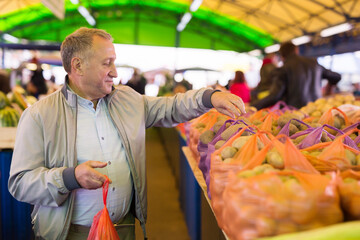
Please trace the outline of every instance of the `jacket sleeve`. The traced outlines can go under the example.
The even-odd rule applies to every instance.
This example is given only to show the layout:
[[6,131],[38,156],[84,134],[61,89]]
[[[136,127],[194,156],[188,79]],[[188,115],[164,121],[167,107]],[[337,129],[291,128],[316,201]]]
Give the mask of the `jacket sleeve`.
[[271,74],[272,82],[272,84],[270,88],[270,92],[268,96],[253,103],[252,104],[255,108],[260,109],[272,106],[273,105],[282,98],[285,92],[286,86],[286,72],[281,68],[277,69],[274,69]]
[[22,114],[17,130],[16,139],[12,159],[8,184],[9,191],[17,200],[33,204],[40,204],[46,206],[55,207],[60,206],[67,198],[70,192],[66,188],[63,181],[62,173],[66,167],[45,168],[44,138],[44,134],[40,123],[36,119],[28,107]]
[[144,96],[145,100],[146,128],[154,126],[165,127],[172,127],[180,123],[188,121],[201,115],[205,113],[212,108],[210,99],[211,95],[216,91],[204,88],[199,90],[190,90],[184,93],[179,93],[174,96],[170,97],[152,97]]
[[322,66],[321,65],[322,71],[322,77],[323,79],[327,79],[328,80],[330,84],[335,85],[341,80],[341,76],[340,74],[327,69]]

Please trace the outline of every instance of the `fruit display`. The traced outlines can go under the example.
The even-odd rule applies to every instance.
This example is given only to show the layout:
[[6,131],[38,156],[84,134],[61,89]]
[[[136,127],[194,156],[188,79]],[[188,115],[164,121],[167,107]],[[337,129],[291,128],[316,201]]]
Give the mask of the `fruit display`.
[[12,107],[11,103],[7,97],[4,93],[0,91],[0,127],[16,127],[18,123],[20,117],[20,113]]
[[[300,109],[296,109],[283,103],[258,111],[252,111],[236,119],[230,119],[214,111],[195,119],[189,130],[197,133],[197,147],[190,148],[197,157],[198,165],[204,176],[207,187],[207,193],[217,220],[218,224],[231,239],[252,239],[308,230],[355,219],[360,220],[359,200],[360,158],[360,114],[358,114],[360,102],[351,95],[336,95],[330,98],[321,98]],[[356,173],[356,177],[342,175],[350,170]]]

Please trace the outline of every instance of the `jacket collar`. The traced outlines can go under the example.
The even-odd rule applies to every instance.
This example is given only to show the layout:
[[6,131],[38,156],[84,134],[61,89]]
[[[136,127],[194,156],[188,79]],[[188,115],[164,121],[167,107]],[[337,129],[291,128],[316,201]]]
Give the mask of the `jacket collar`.
[[[61,90],[65,98],[69,104],[72,108],[76,108],[77,104],[77,95],[71,91],[68,90],[69,78],[67,74],[65,77],[65,82]],[[112,86],[112,92],[104,97],[105,102],[108,103],[111,99],[115,91],[116,90],[114,86]]]

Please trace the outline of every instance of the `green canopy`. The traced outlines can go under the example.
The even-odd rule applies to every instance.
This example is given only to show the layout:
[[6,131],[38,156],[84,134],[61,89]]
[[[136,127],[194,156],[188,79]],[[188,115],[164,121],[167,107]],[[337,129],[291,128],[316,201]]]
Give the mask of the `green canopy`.
[[183,31],[178,34],[176,27],[184,13],[188,11],[190,4],[172,0],[148,0],[144,1],[124,0],[82,0],[81,4],[89,10],[96,21],[96,26],[90,26],[77,9],[78,5],[73,4],[67,0],[65,4],[65,20],[59,20],[44,6],[40,3],[0,16],[0,31],[7,33],[16,37],[31,40],[46,40],[60,43],[65,37],[76,29],[82,26],[101,28],[109,32],[113,37],[115,43],[178,47],[211,49],[218,50],[231,50],[239,52],[246,52],[255,49],[262,49],[267,46],[272,45],[275,41],[270,34],[263,31],[231,17],[220,14],[203,7],[194,12],[191,20]]

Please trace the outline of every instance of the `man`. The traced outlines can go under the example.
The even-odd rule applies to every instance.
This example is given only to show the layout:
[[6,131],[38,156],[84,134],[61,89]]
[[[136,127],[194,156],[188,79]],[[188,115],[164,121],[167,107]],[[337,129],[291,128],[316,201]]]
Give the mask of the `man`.
[[298,53],[298,49],[292,42],[286,42],[281,45],[279,52],[285,64],[279,69],[275,69],[272,73],[272,84],[270,90],[270,94],[266,97],[252,104],[255,108],[259,109],[271,106],[280,100],[284,100],[289,105],[299,108],[303,107],[309,102],[314,101],[321,97],[321,79],[327,79],[331,85],[336,85],[341,79],[341,75],[326,69],[317,63],[316,59],[311,59],[299,56]]
[[134,217],[139,219],[146,239],[145,225],[147,210],[145,163],[145,129],[154,126],[171,127],[178,123],[190,120],[204,113],[214,106],[218,111],[234,117],[246,112],[241,98],[231,94],[204,89],[191,91],[168,98],[160,98],[144,96],[125,86],[114,89],[112,79],[118,77],[114,63],[116,57],[111,35],[102,30],[96,29],[81,28],[65,38],[60,49],[64,68],[68,74],[64,87],[28,108],[22,115],[18,127],[9,180],[9,191],[17,199],[34,205],[32,216],[35,236],[44,239],[86,239],[94,216],[103,207],[102,198],[102,187],[106,175],[111,179],[107,201],[107,207],[112,221],[121,239],[135,239],[134,228]]

